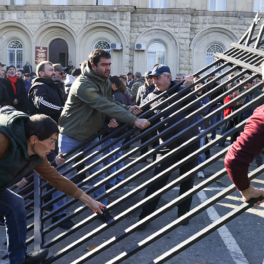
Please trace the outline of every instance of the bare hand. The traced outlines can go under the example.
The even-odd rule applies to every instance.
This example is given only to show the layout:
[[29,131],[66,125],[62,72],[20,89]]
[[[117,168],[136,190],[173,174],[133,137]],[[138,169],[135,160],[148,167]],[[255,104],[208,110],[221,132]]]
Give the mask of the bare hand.
[[105,207],[105,205],[97,201],[96,201],[85,193],[83,192],[80,198],[78,198],[82,201],[91,209],[96,213],[103,214],[102,210],[101,209]]
[[134,125],[142,130],[150,126],[150,122],[146,119],[140,119],[138,117],[134,123]]
[[183,84],[184,88],[185,87],[193,83],[193,81],[194,77],[191,75],[185,77],[185,82]]
[[64,154],[60,153],[55,159],[56,166],[57,164],[58,166],[64,163],[65,161],[64,157],[63,159],[62,156]]
[[21,178],[23,179],[19,182],[15,184],[15,185],[21,189],[22,188],[28,184],[28,182],[25,178]]
[[[264,200],[264,192],[263,190],[254,188],[251,184],[249,187],[249,188],[243,191],[240,191],[240,192],[242,195],[245,202],[249,201],[252,198],[257,198],[261,196],[262,196]],[[256,207],[262,203],[263,203],[263,199],[262,201],[257,201],[259,202],[255,203],[253,207]]]
[[136,116],[142,113],[143,111],[144,110],[140,109],[140,107],[136,105],[132,106],[131,106],[128,111],[132,113]]
[[111,119],[108,125],[109,128],[115,128],[119,126],[119,125],[115,119]]
[[18,100],[16,98],[15,100],[14,98],[13,105],[17,105],[18,104]]

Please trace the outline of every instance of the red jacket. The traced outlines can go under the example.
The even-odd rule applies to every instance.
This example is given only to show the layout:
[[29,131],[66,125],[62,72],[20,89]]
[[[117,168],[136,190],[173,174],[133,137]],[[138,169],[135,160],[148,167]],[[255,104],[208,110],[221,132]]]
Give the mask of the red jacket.
[[229,149],[227,154],[225,158],[225,166],[230,178],[236,186],[238,190],[242,191],[248,188],[250,184],[248,177],[248,172],[249,164],[253,161],[255,156],[259,155],[262,151],[264,147],[264,105],[263,105],[256,109],[248,122],[247,122],[243,132],[241,134]]
[[[233,107],[234,109],[235,104],[234,104],[228,108],[224,110],[224,118],[229,115],[231,114],[232,110]],[[230,101],[234,99],[232,97],[231,99],[228,95],[224,100],[224,104],[226,104]],[[234,98],[236,97],[235,95]]]

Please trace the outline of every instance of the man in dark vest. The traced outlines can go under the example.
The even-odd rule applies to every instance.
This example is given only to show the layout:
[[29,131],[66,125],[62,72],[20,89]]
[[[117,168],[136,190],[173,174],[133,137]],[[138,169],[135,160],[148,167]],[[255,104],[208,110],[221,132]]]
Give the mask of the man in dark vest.
[[24,102],[26,97],[26,89],[23,80],[17,77],[16,73],[16,69],[14,65],[11,65],[7,67],[7,74],[6,79],[3,79],[2,82],[5,86],[7,90],[8,94],[9,97],[11,101],[11,105],[16,108],[16,110],[25,112],[26,111]]
[[[10,100],[5,86],[2,83],[0,78],[0,108],[7,105],[11,105],[11,101]],[[5,65],[0,62],[0,76],[1,76],[3,72],[3,68]]]
[[7,106],[0,109],[0,215],[4,216],[7,233],[8,251],[9,259],[11,264],[27,264],[32,263],[37,264],[47,257],[48,250],[44,249],[27,254],[26,240],[27,226],[24,199],[7,188],[17,183],[33,169],[38,173],[53,186],[64,193],[82,201],[96,213],[102,213],[103,204],[94,200],[86,194],[73,183],[54,169],[48,161],[46,155],[52,150],[54,150],[57,137],[59,131],[56,123],[49,117],[45,115],[34,115],[30,117],[23,112],[17,111],[11,106]]

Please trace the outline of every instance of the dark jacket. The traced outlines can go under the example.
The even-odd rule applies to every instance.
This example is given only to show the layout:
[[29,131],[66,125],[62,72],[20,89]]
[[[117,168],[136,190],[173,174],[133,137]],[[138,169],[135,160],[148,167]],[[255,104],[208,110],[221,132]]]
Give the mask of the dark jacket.
[[29,107],[31,115],[40,113],[45,114],[49,116],[57,122],[59,118],[65,103],[64,97],[61,90],[60,83],[55,83],[51,81],[46,80],[42,78],[36,78],[32,81],[32,85],[29,92]]
[[22,112],[16,111],[10,108],[0,109],[0,187],[0,192],[20,181],[24,177],[31,173],[33,168],[41,176],[53,186],[76,199],[80,198],[83,192],[77,186],[54,169],[48,161],[46,157],[44,159],[36,155],[28,156],[28,149],[27,140],[25,132],[25,125],[29,117],[29,116]]
[[[214,100],[214,99],[223,94],[223,89],[221,89],[211,95],[210,97],[210,101]],[[217,87],[219,84],[215,83],[213,84],[208,87],[208,91],[209,91]],[[217,107],[217,104],[216,104],[212,106],[210,107],[212,108]],[[220,102],[223,106],[223,98]]]
[[0,108],[7,105],[11,105],[11,101],[10,100],[5,86],[0,82]]
[[154,83],[152,86],[148,87],[145,82],[145,84],[139,87],[136,98],[136,105],[140,106],[142,102],[147,96],[148,94],[153,92],[155,88]]
[[126,123],[132,126],[134,123],[137,117],[127,111],[129,107],[114,101],[113,98],[112,85],[109,79],[104,79],[95,74],[87,65],[83,73],[74,82],[70,90],[67,101],[63,110],[59,123],[60,132],[68,136],[84,141],[98,132],[104,125],[106,115],[111,118],[114,118],[121,122]]
[[[157,129],[159,134],[166,129],[177,122],[185,118],[191,113],[199,108],[200,104],[198,103],[188,110],[174,118],[169,121],[162,126]],[[181,123],[180,125],[176,126],[174,130],[165,136],[160,137],[160,142],[162,143],[191,125],[195,122],[195,117]],[[172,144],[171,144],[170,148],[174,148],[181,145],[184,142],[188,140],[199,133],[198,128],[195,128],[190,131],[186,133]],[[160,121],[161,121],[170,115],[179,110],[193,101],[197,98],[194,96],[184,102],[177,105],[160,117]],[[142,104],[144,104],[152,100],[156,97],[161,94],[156,87],[152,94],[151,92],[143,101]],[[150,109],[154,107],[172,95],[170,92],[150,105]],[[180,100],[189,93],[192,91],[188,90],[177,97],[176,101]],[[153,112],[158,113],[169,106],[170,103],[166,104]],[[172,92],[176,93],[184,88],[180,87]],[[171,87],[175,85],[175,83],[171,81]]]
[[[27,94],[26,91],[25,85],[23,80],[19,78],[17,78],[17,82],[15,84],[17,96],[15,93],[12,85],[10,81],[6,78],[2,80],[2,82],[5,86],[7,90],[8,95],[11,102],[11,104],[16,110],[21,111],[25,111],[25,109],[24,102]],[[18,104],[17,105],[13,105],[13,101],[16,99],[18,100]]]
[[23,67],[24,73],[31,73],[32,71],[32,66],[30,65],[24,65]]

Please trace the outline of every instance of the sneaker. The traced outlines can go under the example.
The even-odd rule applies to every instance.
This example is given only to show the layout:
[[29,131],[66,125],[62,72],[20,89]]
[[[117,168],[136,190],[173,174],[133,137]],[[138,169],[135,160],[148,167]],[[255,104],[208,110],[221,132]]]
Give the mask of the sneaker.
[[197,175],[198,175],[198,178],[205,178],[205,176],[203,172],[201,171],[199,171]]
[[[184,210],[178,210],[178,218],[179,218],[186,214],[188,211]],[[189,220],[186,220],[182,222],[181,225],[184,226],[188,225],[189,224]]]
[[[69,220],[67,221],[60,224],[59,223],[59,227],[63,228],[64,229],[69,229],[75,225],[71,220]],[[55,223],[67,215],[65,214],[61,214],[63,215],[56,216],[52,218],[52,224]]]
[[42,249],[40,250],[34,251],[28,254],[29,253],[26,253],[24,262],[22,263],[25,264],[36,264],[40,263],[47,257],[48,253],[48,249]]

